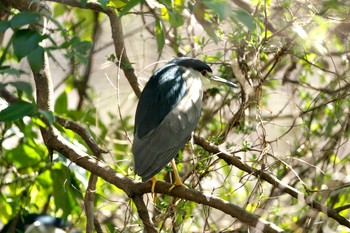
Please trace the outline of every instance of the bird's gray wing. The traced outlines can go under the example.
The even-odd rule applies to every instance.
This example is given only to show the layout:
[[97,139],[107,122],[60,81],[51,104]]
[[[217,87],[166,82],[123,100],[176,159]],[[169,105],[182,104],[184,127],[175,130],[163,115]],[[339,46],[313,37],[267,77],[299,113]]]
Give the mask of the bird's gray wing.
[[185,80],[183,80],[182,76],[184,69],[171,63],[155,72],[147,83],[141,94],[139,102],[136,110],[134,134],[137,134],[141,138],[147,135],[152,130],[156,129],[170,111],[176,106],[186,93],[186,87]]
[[154,129],[150,131],[144,136],[141,138],[136,130],[132,151],[134,155],[135,172],[142,177],[145,182],[147,180],[156,174],[177,155],[178,151],[185,145],[196,126],[199,120],[201,110],[202,88],[200,80],[193,80],[186,82],[187,88],[187,92],[176,106],[168,113],[160,124]]
[[145,182],[156,174],[174,158],[175,158],[179,150],[186,144],[197,124],[200,116],[200,106],[196,103],[186,103],[194,106],[190,111],[183,111],[176,108],[167,115],[158,127],[143,138],[139,138],[136,133],[132,149],[135,157],[135,172],[141,176]]

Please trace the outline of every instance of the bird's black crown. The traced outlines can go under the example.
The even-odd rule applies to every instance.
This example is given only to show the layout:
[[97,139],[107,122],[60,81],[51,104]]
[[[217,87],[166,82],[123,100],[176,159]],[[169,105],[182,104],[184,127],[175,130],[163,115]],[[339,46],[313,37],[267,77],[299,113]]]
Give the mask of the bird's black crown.
[[187,68],[191,68],[200,72],[206,71],[212,73],[212,70],[209,65],[202,61],[194,58],[186,57],[179,57],[181,58],[177,58],[169,62],[170,63],[174,63],[177,65],[182,66]]

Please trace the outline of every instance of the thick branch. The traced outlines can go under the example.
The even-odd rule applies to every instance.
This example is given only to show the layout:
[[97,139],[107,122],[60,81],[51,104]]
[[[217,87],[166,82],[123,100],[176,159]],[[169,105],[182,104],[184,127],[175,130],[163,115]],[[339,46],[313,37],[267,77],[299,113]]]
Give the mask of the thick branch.
[[201,204],[209,206],[222,211],[227,214],[233,217],[250,226],[254,227],[263,232],[284,232],[283,230],[272,223],[262,219],[238,206],[223,200],[214,196],[205,195],[201,192],[194,190],[184,188],[180,187],[174,188],[170,193],[169,190],[172,185],[168,183],[158,181],[156,184],[155,192],[160,193],[166,194],[183,199],[195,202]]

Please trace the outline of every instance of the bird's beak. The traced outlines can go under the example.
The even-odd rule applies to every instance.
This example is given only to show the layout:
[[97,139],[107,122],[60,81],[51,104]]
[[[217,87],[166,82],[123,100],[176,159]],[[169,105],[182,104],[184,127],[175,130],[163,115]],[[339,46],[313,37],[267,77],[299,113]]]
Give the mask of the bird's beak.
[[220,77],[212,75],[212,76],[209,77],[210,81],[215,83],[216,84],[224,84],[232,88],[237,88],[238,86],[232,82],[229,81]]

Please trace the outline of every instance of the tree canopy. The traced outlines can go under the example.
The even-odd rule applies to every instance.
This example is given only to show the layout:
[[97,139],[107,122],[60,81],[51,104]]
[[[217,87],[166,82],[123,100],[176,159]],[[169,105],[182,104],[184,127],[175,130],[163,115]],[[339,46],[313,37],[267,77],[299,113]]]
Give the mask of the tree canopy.
[[[308,1],[304,0],[255,0],[251,1],[235,0],[128,0],[1,0],[0,5],[0,144],[0,218],[3,225],[17,216],[27,213],[46,213],[69,220],[75,227],[91,232],[275,232],[348,232],[350,228],[350,143],[350,64],[350,3],[345,0]],[[150,75],[167,61],[180,56],[195,57],[208,63],[216,74],[239,85],[237,91],[223,86],[210,89],[204,94],[201,120],[191,139],[176,159],[181,176],[188,188],[177,187],[170,191],[172,177],[170,166],[156,176],[164,181],[156,183],[157,203],[152,203],[151,182],[142,183],[133,171],[133,156],[131,152],[134,110],[143,87]],[[103,107],[101,96],[109,99],[107,108]],[[108,89],[100,85],[102,81],[108,83]]]

